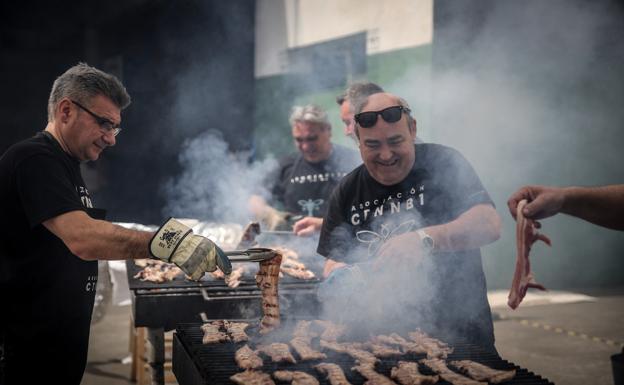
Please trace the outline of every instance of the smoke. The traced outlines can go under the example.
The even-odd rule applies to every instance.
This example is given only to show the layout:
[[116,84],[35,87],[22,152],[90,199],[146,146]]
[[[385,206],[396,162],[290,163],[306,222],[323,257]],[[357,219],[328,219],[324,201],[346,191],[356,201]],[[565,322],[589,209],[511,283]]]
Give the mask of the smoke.
[[182,169],[180,174],[167,181],[164,188],[167,203],[162,212],[179,217],[195,218],[204,221],[213,221],[219,223],[236,223],[243,224],[249,221],[248,200],[252,194],[269,195],[264,183],[269,172],[277,166],[275,160],[269,157],[261,161],[249,162],[249,152],[232,153],[219,132],[208,131],[184,143],[178,159]]
[[[502,240],[485,249],[484,259],[490,287],[506,287],[511,280],[515,255],[514,223],[507,211],[506,200],[513,191],[525,184],[572,185],[596,185],[620,183],[624,177],[622,146],[624,142],[621,129],[624,115],[620,106],[624,96],[622,69],[624,54],[622,47],[621,6],[610,2],[591,3],[578,1],[490,1],[479,5],[436,3],[436,12],[432,63],[419,63],[397,81],[383,87],[391,92],[406,98],[412,106],[418,123],[418,136],[428,142],[435,142],[456,148],[470,161],[493,198],[503,221]],[[559,286],[576,287],[621,284],[624,263],[617,256],[624,248],[621,237],[561,215],[545,221],[544,232],[553,238],[553,248],[536,247],[533,251],[534,269],[551,288]],[[592,238],[591,252],[582,239]],[[591,261],[586,258],[587,253],[597,256]],[[561,269],[563,265],[577,267],[572,269]]]

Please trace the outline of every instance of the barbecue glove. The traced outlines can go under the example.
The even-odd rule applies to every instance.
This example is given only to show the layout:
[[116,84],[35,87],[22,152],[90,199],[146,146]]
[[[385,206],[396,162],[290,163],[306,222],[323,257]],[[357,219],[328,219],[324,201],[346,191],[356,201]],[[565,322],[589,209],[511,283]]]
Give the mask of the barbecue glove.
[[166,262],[175,264],[192,279],[197,281],[207,272],[215,271],[217,267],[226,275],[231,273],[232,267],[230,261],[221,249],[213,242],[207,238],[199,235],[194,235],[191,228],[172,218],[170,218],[160,227],[152,238],[149,245],[149,252],[155,258],[162,260]]

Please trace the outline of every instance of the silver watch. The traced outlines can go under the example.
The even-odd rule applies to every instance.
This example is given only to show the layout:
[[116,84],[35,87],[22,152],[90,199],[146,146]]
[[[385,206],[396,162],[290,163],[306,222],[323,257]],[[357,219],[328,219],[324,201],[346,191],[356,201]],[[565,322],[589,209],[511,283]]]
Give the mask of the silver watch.
[[425,251],[429,252],[433,250],[435,245],[434,240],[432,237],[423,230],[418,230],[417,233],[420,237],[422,246]]

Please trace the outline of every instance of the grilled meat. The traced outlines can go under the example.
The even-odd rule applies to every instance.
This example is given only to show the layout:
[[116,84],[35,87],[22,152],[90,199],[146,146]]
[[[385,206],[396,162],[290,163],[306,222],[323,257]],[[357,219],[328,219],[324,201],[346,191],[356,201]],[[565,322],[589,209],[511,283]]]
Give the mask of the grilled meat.
[[290,341],[290,344],[298,354],[301,358],[302,361],[314,360],[318,360],[327,358],[326,354],[320,352],[313,349],[310,344],[310,341],[303,338],[295,338]]
[[313,376],[307,373],[300,371],[277,370],[273,374],[274,378],[280,381],[289,382],[293,385],[319,385],[318,380]]
[[461,360],[459,361],[451,361],[450,364],[458,368],[461,372],[478,381],[486,381],[490,383],[496,384],[511,380],[515,376],[516,370],[497,370],[476,362],[468,360]]
[[263,360],[246,344],[235,352],[235,360],[238,366],[242,369],[260,369],[263,365]]
[[203,331],[204,335],[202,340],[203,344],[222,343],[230,340],[230,338],[225,332],[220,330],[224,327],[224,321],[212,321],[214,322],[203,324],[200,329]]
[[437,358],[432,359],[424,359],[419,362],[424,364],[438,374],[439,374],[442,379],[451,383],[454,385],[487,385],[487,382],[479,382],[454,372],[448,368],[444,360]]
[[391,369],[391,378],[397,380],[402,385],[431,385],[437,383],[439,380],[439,376],[430,376],[421,374],[418,368],[418,364],[415,362],[398,361],[398,366]]
[[369,364],[361,364],[356,366],[351,369],[356,371],[368,380],[365,384],[368,385],[398,385],[389,378],[375,371],[374,364],[367,363]]
[[236,374],[230,377],[233,382],[239,385],[275,385],[274,381],[271,379],[270,375],[259,371],[251,370],[247,370]]
[[296,363],[295,359],[290,352],[288,345],[284,343],[272,343],[269,345],[261,345],[257,346],[257,351],[261,352],[269,356],[272,360],[272,361],[277,363],[281,362],[285,362]]
[[551,242],[549,238],[538,232],[534,221],[525,217],[522,211],[527,202],[524,198],[518,203],[517,210],[516,238],[517,248],[517,253],[515,270],[513,279],[508,298],[508,306],[516,310],[526,294],[528,288],[536,288],[540,290],[546,290],[544,286],[536,282],[533,276],[530,265],[529,255],[532,245],[539,240],[543,241],[550,246]]
[[367,351],[361,349],[362,344],[339,343],[320,340],[320,346],[324,349],[326,349],[341,353],[347,354],[353,358],[361,365],[369,364],[374,365],[378,360],[373,354]]
[[315,368],[318,372],[326,376],[331,385],[352,385],[347,379],[342,369],[337,364],[331,363],[321,363],[315,366]]
[[330,342],[334,342],[338,340],[338,338],[345,334],[347,329],[345,325],[337,324],[330,321],[324,320],[314,320],[315,324],[323,328],[324,330],[321,335],[321,339]]
[[282,257],[281,254],[277,254],[274,258],[260,262],[260,267],[256,277],[256,284],[261,289],[262,297],[262,304],[263,316],[260,325],[260,333],[265,334],[279,326],[280,322],[278,287],[279,274]]
[[400,346],[403,353],[408,354],[426,354],[427,352],[425,347],[414,342],[408,341],[401,336],[396,333],[393,333],[388,336],[386,335],[380,335],[371,337],[371,342],[392,345]]
[[448,355],[453,352],[453,349],[443,342],[434,338],[430,337],[426,334],[420,331],[408,332],[409,338],[422,347],[426,350],[427,354],[427,358],[441,358],[446,359]]
[[225,320],[223,323],[224,328],[225,328],[227,333],[230,337],[232,341],[236,343],[250,340],[245,331],[249,324],[242,322],[232,322]]
[[162,283],[172,281],[177,276],[181,274],[182,270],[175,265],[156,260],[145,259],[143,260],[136,260],[134,264],[144,268],[133,277],[144,281],[148,281],[158,283]]
[[369,350],[377,357],[383,358],[387,357],[391,357],[399,355],[403,355],[403,352],[394,348],[387,346],[383,344],[373,343],[367,343],[363,345]]

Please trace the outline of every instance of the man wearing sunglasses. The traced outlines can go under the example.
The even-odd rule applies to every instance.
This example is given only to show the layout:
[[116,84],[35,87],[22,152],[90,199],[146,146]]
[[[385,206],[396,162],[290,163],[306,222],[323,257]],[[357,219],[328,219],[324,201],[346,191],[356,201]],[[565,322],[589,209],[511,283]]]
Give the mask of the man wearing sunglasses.
[[283,208],[286,212],[281,212],[268,205],[263,199],[257,196],[252,197],[251,210],[269,228],[285,225],[285,220],[289,215],[302,217],[291,226],[294,233],[300,236],[307,236],[317,233],[320,229],[330,193],[342,177],[355,168],[360,162],[357,152],[331,142],[331,127],[326,112],[318,106],[309,103],[309,105],[293,107],[289,122],[294,143],[298,151],[281,159],[278,168],[270,178],[273,183],[271,205]]
[[[500,219],[489,196],[472,167],[457,151],[441,145],[425,143],[415,145],[416,123],[405,100],[391,94],[378,93],[369,96],[356,108],[355,129],[363,164],[342,180],[332,194],[324,221],[317,251],[327,258],[324,274],[336,287],[319,290],[324,293],[339,293],[347,287],[349,300],[341,308],[360,302],[363,308],[352,310],[347,314],[361,314],[371,309],[384,309],[376,313],[370,312],[370,324],[400,326],[410,329],[420,327],[436,335],[467,339],[471,342],[494,349],[493,327],[479,248],[500,238]],[[358,272],[359,280],[352,281],[354,270]]]
[[[10,147],[0,158],[0,259],[0,345],[0,383],[4,385],[24,383],[26,376],[29,384],[53,381],[64,384],[80,384],[86,364],[90,325],[98,274],[98,260],[155,258],[176,264],[193,279],[198,279],[207,271],[213,271],[218,267],[228,274],[231,270],[229,260],[211,240],[193,234],[190,228],[171,218],[155,232],[129,230],[103,220],[105,211],[94,206],[79,168],[82,162],[97,160],[104,150],[115,145],[120,131],[121,111],[130,104],[130,97],[118,78],[81,63],[64,72],[53,84],[48,103],[48,123],[45,130]],[[41,357],[33,371],[33,354]]]

